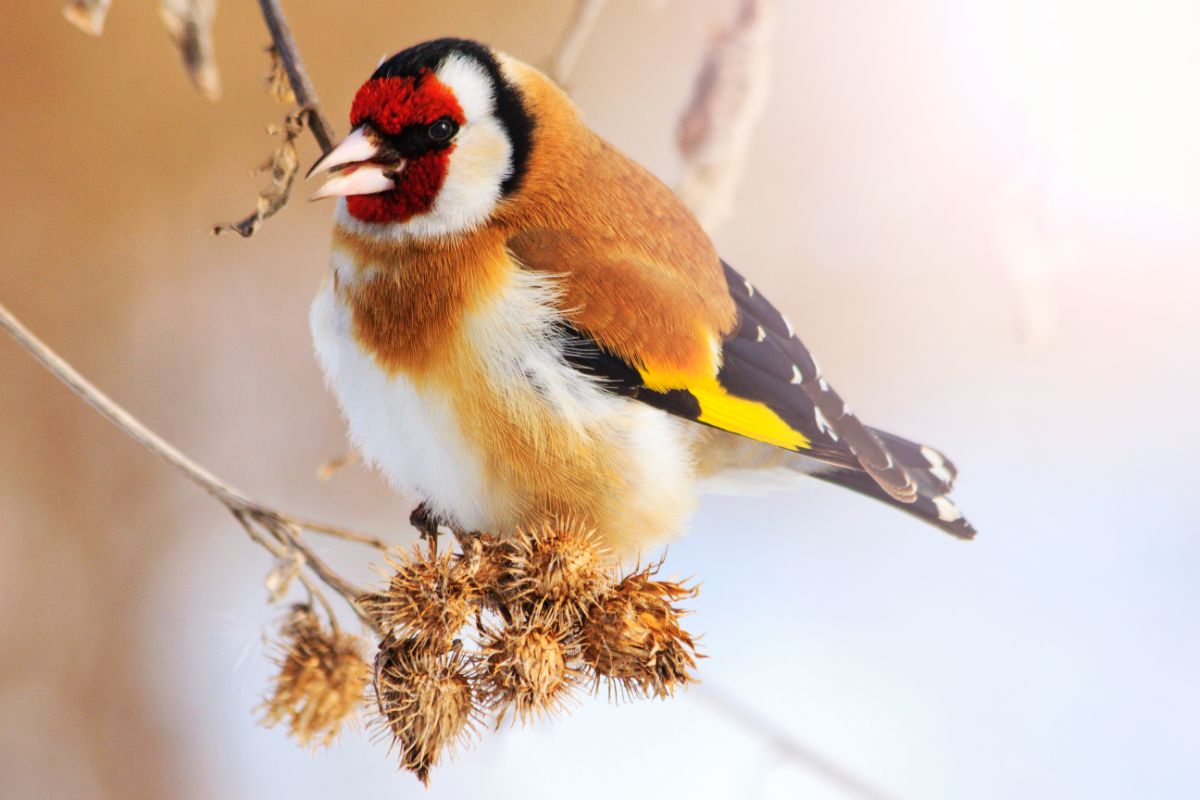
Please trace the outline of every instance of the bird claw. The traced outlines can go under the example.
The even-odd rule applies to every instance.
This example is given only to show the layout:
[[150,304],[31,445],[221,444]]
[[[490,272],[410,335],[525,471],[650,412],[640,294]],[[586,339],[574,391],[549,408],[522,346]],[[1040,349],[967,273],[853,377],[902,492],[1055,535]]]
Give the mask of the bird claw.
[[425,502],[421,502],[413,511],[410,516],[410,524],[418,530],[420,539],[428,542],[432,552],[436,555],[438,538],[440,534],[439,528],[442,523]]

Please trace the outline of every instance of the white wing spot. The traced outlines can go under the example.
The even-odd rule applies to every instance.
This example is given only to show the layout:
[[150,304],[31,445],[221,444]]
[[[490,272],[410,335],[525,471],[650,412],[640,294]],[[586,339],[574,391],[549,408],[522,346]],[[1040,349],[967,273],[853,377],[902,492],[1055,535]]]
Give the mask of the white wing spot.
[[761,342],[765,340],[766,334],[764,329],[760,324],[757,328],[756,338],[756,342]]
[[937,510],[939,519],[946,522],[952,522],[962,518],[962,514],[958,508],[945,496],[937,496],[931,499]]
[[822,392],[828,392],[830,389],[829,385],[823,377],[819,379],[819,385]]
[[922,454],[930,464],[929,473],[944,483],[950,483],[953,478],[946,464],[944,457],[936,450],[927,446],[921,446],[920,450]]
[[789,320],[785,317],[780,316],[783,321],[788,333],[788,338],[794,338],[795,332],[793,327]]
[[832,438],[835,442],[839,439],[832,427],[819,407],[814,407],[814,416],[819,430]]
[[803,382],[803,376],[798,367],[793,364],[793,372],[791,380],[791,384],[798,385]]
[[750,297],[754,297],[755,291],[753,285],[747,280],[743,278],[743,282],[747,292]]

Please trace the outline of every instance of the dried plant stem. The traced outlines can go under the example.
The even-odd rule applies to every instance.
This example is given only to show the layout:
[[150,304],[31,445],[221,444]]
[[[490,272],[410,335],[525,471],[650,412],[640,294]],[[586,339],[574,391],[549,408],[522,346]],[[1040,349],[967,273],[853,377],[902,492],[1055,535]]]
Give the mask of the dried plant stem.
[[288,547],[301,553],[310,569],[327,585],[335,590],[357,608],[356,602],[366,591],[360,587],[355,586],[342,578],[301,541],[299,527],[288,521],[285,516],[271,510],[263,510],[251,513],[258,521],[278,536]]
[[334,147],[330,127],[320,110],[315,90],[300,57],[293,37],[285,19],[278,0],[259,0],[260,9],[271,36],[276,52],[282,63],[299,107],[308,111],[308,126],[324,154]]
[[[327,569],[318,558],[314,564],[310,551],[291,537],[287,537],[287,545],[279,541],[280,535],[249,513],[234,509],[233,515],[252,540],[274,555],[279,560],[287,559],[290,551],[300,552],[305,563],[329,585],[335,587],[348,602],[358,615],[366,624],[374,629],[375,623],[358,608],[357,598],[362,594],[361,590],[355,589],[351,590],[341,578]],[[333,629],[338,630],[336,613],[324,593],[306,574],[300,572],[296,577],[308,591],[323,607]],[[255,524],[256,520],[272,533],[272,538],[265,538]]]
[[593,31],[608,0],[576,0],[571,19],[559,45],[549,69],[550,76],[561,85],[566,83],[588,39]]
[[[84,377],[22,324],[4,305],[0,303],[0,324],[20,346],[82,399],[119,429],[225,505],[255,541],[277,557],[284,557],[290,552],[299,553],[305,565],[324,583],[344,598],[366,623],[374,628],[374,623],[358,607],[357,600],[364,592],[339,576],[302,541],[300,533],[305,529],[386,550],[383,541],[330,526],[309,523],[255,502],[183,453],[145,425]],[[274,544],[254,528],[255,524],[274,539]]]
[[95,386],[24,326],[7,308],[0,304],[0,325],[31,355],[93,408],[142,446],[163,460],[231,509],[250,510],[258,507],[254,502],[187,456],[142,423]]
[[771,57],[778,0],[739,0],[737,16],[714,36],[707,47],[703,63],[694,83],[691,98],[679,121],[676,140],[683,160],[683,171],[677,191],[707,230],[711,231],[731,215],[735,206],[736,192],[750,154],[753,134],[766,109],[771,79]]
[[308,531],[341,539],[345,541],[366,545],[374,548],[383,552],[389,552],[394,548],[380,538],[370,536],[323,523],[301,518],[286,516],[285,519],[303,529]]
[[804,766],[850,796],[864,800],[895,800],[890,796],[865,783],[859,778],[810,748],[796,741],[765,718],[759,715],[740,702],[714,689],[709,683],[704,683],[693,692],[729,721],[766,741],[776,753],[783,758]]

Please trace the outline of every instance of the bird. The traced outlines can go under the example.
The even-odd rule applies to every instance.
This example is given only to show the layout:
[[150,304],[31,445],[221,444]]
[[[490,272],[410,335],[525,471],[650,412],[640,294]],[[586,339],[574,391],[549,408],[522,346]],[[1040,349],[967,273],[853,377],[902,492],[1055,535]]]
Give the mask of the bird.
[[397,489],[421,500],[422,511],[436,524],[504,536],[545,524],[585,525],[617,559],[638,558],[682,534],[704,490],[761,492],[819,479],[888,503],[962,540],[974,537],[974,529],[948,495],[958,471],[939,450],[866,426],[831,386],[789,320],[721,256],[695,217],[667,186],[588,127],[566,92],[536,68],[472,39],[444,38],[413,45],[382,61],[352,99],[348,135],[309,170],[326,178],[311,199],[336,198],[329,271],[312,305],[310,320],[316,355],[346,423],[351,444]]

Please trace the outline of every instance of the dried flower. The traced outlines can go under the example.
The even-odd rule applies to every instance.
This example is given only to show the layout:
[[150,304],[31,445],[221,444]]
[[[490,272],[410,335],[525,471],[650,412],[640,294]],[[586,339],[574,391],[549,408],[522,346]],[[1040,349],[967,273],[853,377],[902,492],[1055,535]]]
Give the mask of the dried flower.
[[219,75],[214,58],[213,27],[216,10],[216,0],[160,0],[160,16],[179,52],[193,84],[202,95],[211,100],[219,99],[221,92]]
[[591,610],[583,631],[583,660],[600,676],[607,678],[625,694],[664,697],[694,681],[691,671],[695,668],[696,649],[693,638],[679,624],[682,611],[673,604],[677,601],[696,596],[698,589],[673,582],[652,580],[661,564],[642,569],[623,578],[612,591]]
[[63,13],[67,20],[86,33],[97,37],[102,33],[106,19],[112,0],[70,0],[64,8]]
[[304,746],[326,746],[335,739],[343,723],[361,705],[369,672],[357,637],[326,629],[308,606],[295,606],[283,632],[282,655],[273,693],[263,704],[265,713],[261,723],[271,728],[286,721],[291,735]]
[[308,128],[311,117],[310,109],[298,109],[285,118],[284,127],[268,126],[268,134],[282,136],[279,144],[270,157],[256,168],[255,174],[270,174],[271,184],[261,191],[256,199],[254,211],[239,221],[219,224],[213,227],[212,232],[218,235],[226,231],[233,231],[244,237],[251,237],[258,229],[264,220],[279,212],[288,201],[300,164],[295,142],[301,132]]
[[479,668],[476,675],[485,705],[498,713],[499,722],[510,707],[522,722],[527,722],[533,714],[552,713],[560,711],[579,681],[580,672],[573,662],[579,653],[574,630],[557,627],[546,619],[534,618],[510,624],[496,631],[485,631],[480,647]]
[[553,616],[563,615],[564,622],[580,621],[612,583],[607,557],[594,536],[594,531],[571,519],[521,532],[503,542],[501,561],[504,573],[501,577],[501,595],[507,603],[526,607],[531,611],[539,608]]
[[473,729],[475,706],[465,658],[457,650],[439,654],[429,649],[427,644],[414,637],[399,641],[389,638],[381,646],[375,662],[375,692],[379,715],[378,723],[399,749],[401,766],[415,773],[422,782],[428,783],[429,770],[438,763],[442,753],[467,736]]
[[460,538],[461,553],[457,557],[456,569],[463,578],[471,581],[477,590],[479,602],[484,605],[495,605],[503,568],[503,557],[504,544],[494,536],[487,534],[467,534]]
[[415,637],[444,649],[468,621],[478,602],[479,588],[466,571],[455,564],[456,558],[448,552],[438,556],[418,547],[394,559],[389,559],[389,564],[395,571],[387,589],[381,593],[369,596],[363,600],[363,606],[385,633]]
[[266,81],[269,94],[278,102],[285,105],[295,105],[297,101],[278,50],[273,43],[267,50],[269,61],[269,68]]

